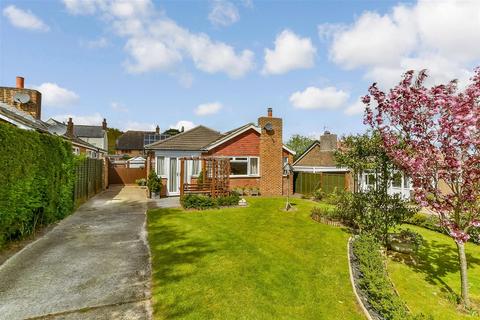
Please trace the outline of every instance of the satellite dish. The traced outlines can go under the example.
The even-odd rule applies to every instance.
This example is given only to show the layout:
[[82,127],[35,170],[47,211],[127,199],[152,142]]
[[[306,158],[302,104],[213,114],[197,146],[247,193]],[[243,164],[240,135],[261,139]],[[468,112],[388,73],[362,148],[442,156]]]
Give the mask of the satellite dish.
[[267,123],[266,125],[265,123],[264,129],[269,132],[273,130],[273,127],[271,123]]
[[24,93],[16,93],[13,98],[15,102],[20,103],[26,103],[30,101],[30,96],[28,94]]

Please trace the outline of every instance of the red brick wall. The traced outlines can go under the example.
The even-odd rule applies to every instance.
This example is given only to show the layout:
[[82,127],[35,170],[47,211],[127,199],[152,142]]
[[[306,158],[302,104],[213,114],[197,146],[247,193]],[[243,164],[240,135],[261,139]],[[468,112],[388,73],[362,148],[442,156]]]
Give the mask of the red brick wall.
[[[260,171],[261,175],[260,184],[260,191],[262,195],[269,196],[278,196],[283,194],[283,183],[282,179],[283,175],[283,157],[283,146],[282,137],[283,123],[281,118],[267,117],[260,117],[258,120],[259,127],[263,129],[260,138]],[[273,129],[271,132],[267,132],[264,128],[267,123],[271,124]]]
[[255,187],[259,188],[259,184],[260,178],[254,178],[256,177],[248,178],[243,177],[241,178],[230,178],[230,190],[234,190],[235,188],[242,187]]
[[259,156],[259,143],[260,139],[259,137],[259,133],[253,129],[249,130],[208,152],[208,155],[213,156]]

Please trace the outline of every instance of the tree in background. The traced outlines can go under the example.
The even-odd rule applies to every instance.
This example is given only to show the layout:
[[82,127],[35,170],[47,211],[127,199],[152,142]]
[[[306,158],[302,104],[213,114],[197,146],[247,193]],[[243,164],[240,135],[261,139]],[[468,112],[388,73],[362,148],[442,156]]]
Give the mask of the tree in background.
[[[444,227],[456,243],[458,251],[461,279],[461,295],[464,306],[468,308],[470,304],[468,289],[467,260],[465,252],[465,244],[469,238],[469,230],[480,226],[480,68],[475,71],[470,84],[463,90],[458,90],[456,81],[428,88],[423,85],[427,76],[425,71],[420,71],[415,79],[413,71],[408,71],[401,82],[387,93],[380,90],[375,83],[369,89],[369,95],[364,96],[363,101],[366,105],[365,122],[380,133],[384,149],[397,166],[411,177],[416,201],[423,206],[428,206],[437,212]],[[440,184],[445,184],[449,191],[441,191]]]
[[286,144],[288,148],[296,152],[294,159],[296,159],[316,140],[310,137],[304,136],[303,136],[299,134],[295,134],[290,137]]
[[116,140],[124,133],[118,129],[114,128],[107,128],[108,146],[108,154],[115,154],[116,148]]
[[383,148],[380,136],[377,132],[373,131],[364,134],[350,135],[343,138],[340,147],[335,151],[334,155],[337,166],[351,168],[354,181],[354,192],[360,191],[361,177],[364,172],[371,172],[374,176],[376,181],[375,186],[377,190],[382,189],[386,194],[391,179],[394,168],[393,164]]

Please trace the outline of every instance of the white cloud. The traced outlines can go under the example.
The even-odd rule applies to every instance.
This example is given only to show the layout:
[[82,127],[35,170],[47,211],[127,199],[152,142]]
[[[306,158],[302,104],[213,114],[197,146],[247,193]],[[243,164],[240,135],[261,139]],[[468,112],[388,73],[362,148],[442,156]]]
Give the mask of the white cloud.
[[26,11],[19,8],[13,5],[9,5],[3,9],[3,14],[9,21],[14,27],[25,29],[39,31],[49,31],[49,27],[39,18],[33,14],[30,10]]
[[112,102],[111,105],[111,109],[118,112],[127,112],[130,110],[120,103],[116,102]]
[[196,107],[195,112],[197,115],[202,116],[214,114],[221,110],[223,107],[221,103],[217,102],[212,102],[214,103],[209,103],[201,104]]
[[231,2],[224,0],[213,0],[210,13],[209,12],[208,18],[213,25],[218,26],[228,26],[237,22],[240,18],[240,16],[237,7]]
[[124,64],[127,71],[133,73],[141,73],[155,71],[168,72],[175,75],[171,70],[184,60],[191,59],[196,68],[207,73],[224,73],[233,78],[241,77],[254,68],[254,55],[252,51],[246,50],[237,51],[231,46],[226,43],[212,40],[209,36],[203,33],[194,33],[180,26],[161,12],[156,11],[151,1],[147,0],[136,1],[120,0],[101,0],[91,1],[84,5],[81,0],[63,0],[68,11],[74,14],[95,14],[110,25],[118,36],[126,38],[126,43],[124,49],[128,56]]
[[55,83],[46,82],[38,86],[33,86],[33,88],[41,92],[42,96],[42,104],[49,107],[66,107],[70,106],[74,104],[79,100],[79,96],[73,91],[61,87]]
[[348,93],[342,90],[338,90],[334,87],[319,88],[315,87],[309,87],[302,91],[298,91],[293,93],[290,97],[290,101],[295,108],[304,109],[334,109],[340,107],[345,104],[349,97]]
[[318,34],[320,39],[324,41],[331,40],[333,36],[346,28],[346,25],[342,24],[330,23],[323,23],[318,26]]
[[139,122],[135,121],[128,121],[127,123],[122,126],[121,126],[123,131],[131,130],[144,131],[155,131],[156,127],[156,125],[152,123]]
[[345,114],[351,116],[356,115],[363,114],[365,109],[365,106],[359,97],[357,100],[346,108],[344,112]]
[[92,49],[96,49],[105,48],[109,46],[110,44],[109,40],[107,38],[103,37],[99,37],[99,38],[92,40],[84,41],[80,41],[80,45],[87,48]]
[[480,1],[459,1],[451,0],[437,1],[419,0],[415,5],[395,5],[389,13],[382,15],[375,12],[368,11],[359,16],[354,23],[333,32],[333,40],[329,51],[331,60],[346,69],[365,69],[365,78],[380,83],[381,86],[388,87],[399,82],[403,72],[409,69],[414,69],[418,70],[427,68],[431,76],[428,83],[435,84],[457,78],[462,82],[469,78],[472,67],[480,62],[480,31]]
[[316,49],[309,38],[302,38],[289,30],[284,30],[276,37],[274,50],[265,48],[265,64],[262,73],[267,74],[282,74],[297,69],[304,69],[313,67],[316,53]]
[[87,115],[76,115],[72,114],[56,115],[51,117],[55,119],[58,121],[62,122],[67,123],[69,118],[72,118],[73,123],[76,125],[101,125],[104,118],[100,113],[93,113],[95,114]]
[[193,122],[185,120],[181,120],[174,124],[170,125],[170,128],[172,128],[180,130],[183,128],[186,131],[191,129],[195,127],[196,126]]

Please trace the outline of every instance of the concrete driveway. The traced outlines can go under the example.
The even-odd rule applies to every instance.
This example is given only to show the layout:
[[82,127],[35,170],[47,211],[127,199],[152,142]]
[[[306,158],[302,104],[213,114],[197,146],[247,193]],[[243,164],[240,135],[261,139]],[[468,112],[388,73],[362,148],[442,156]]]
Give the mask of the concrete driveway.
[[145,230],[147,202],[144,190],[137,187],[113,187],[107,191],[91,199],[42,238],[28,246],[0,266],[0,319],[26,319],[30,318],[49,319],[149,319],[151,315],[150,308],[150,256]]

